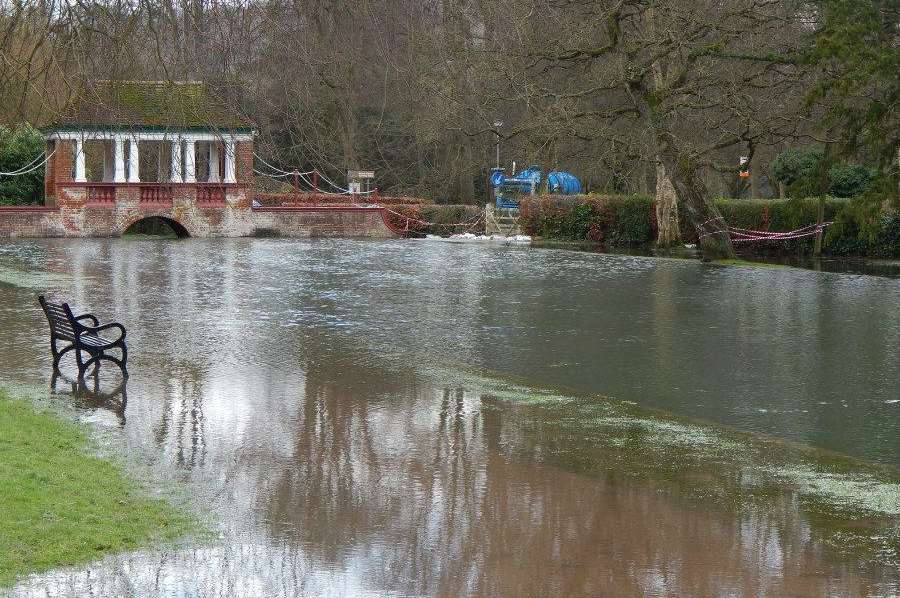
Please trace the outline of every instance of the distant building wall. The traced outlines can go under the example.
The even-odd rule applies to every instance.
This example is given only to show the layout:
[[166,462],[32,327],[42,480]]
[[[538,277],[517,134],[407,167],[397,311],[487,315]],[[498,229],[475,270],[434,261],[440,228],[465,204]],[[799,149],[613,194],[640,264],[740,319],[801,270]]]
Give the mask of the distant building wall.
[[378,208],[339,207],[267,208],[252,209],[249,189],[239,187],[229,189],[224,203],[214,206],[197,205],[191,188],[175,189],[171,203],[155,205],[140,201],[138,185],[117,188],[115,203],[109,207],[93,205],[89,202],[88,185],[58,188],[58,207],[0,207],[0,237],[118,237],[139,220],[150,217],[163,217],[179,223],[191,237],[241,237],[256,236],[307,237],[350,237],[389,238],[395,236],[385,224],[382,210]]
[[73,176],[75,140],[58,138],[49,141],[46,152],[54,152],[47,163],[45,178],[45,206],[0,207],[0,237],[118,237],[139,220],[150,217],[162,217],[178,223],[191,237],[247,237],[256,235],[294,237],[363,237],[386,238],[394,236],[384,222],[382,209],[345,206],[253,207],[254,145],[252,140],[234,141],[234,182],[98,182],[76,181]]
[[252,211],[254,234],[288,237],[350,237],[391,238],[395,236],[384,222],[384,210],[378,208],[348,207],[320,207],[310,206],[306,207],[259,208]]

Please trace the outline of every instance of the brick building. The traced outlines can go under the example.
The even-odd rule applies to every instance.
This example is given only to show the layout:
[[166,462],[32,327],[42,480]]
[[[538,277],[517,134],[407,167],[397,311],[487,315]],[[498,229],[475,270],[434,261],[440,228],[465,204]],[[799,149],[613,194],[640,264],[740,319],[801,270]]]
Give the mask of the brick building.
[[252,187],[253,165],[253,130],[248,120],[236,115],[202,82],[115,81],[95,83],[85,87],[53,125],[45,129],[49,152],[53,152],[46,171],[45,192],[47,205],[113,205],[119,202],[167,203],[180,200],[204,204],[224,203],[231,195],[236,200],[249,197],[238,190]]
[[180,236],[203,237],[279,236],[296,237],[393,237],[384,208],[348,205],[338,206],[253,207],[254,130],[247,120],[234,114],[205,84],[197,82],[97,81],[85,88],[54,124],[46,129],[48,159],[45,177],[45,206],[0,206],[0,237],[119,237],[140,220],[151,218],[162,219]]

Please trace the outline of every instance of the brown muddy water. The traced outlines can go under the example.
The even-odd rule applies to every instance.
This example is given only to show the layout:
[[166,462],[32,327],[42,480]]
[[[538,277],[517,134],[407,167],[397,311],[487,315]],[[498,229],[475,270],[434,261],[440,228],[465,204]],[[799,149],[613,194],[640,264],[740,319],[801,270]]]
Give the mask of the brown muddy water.
[[[26,240],[0,242],[0,381],[26,393],[46,393],[51,379],[45,322],[34,297],[40,291],[128,326],[131,372],[125,405],[74,397],[59,383],[50,401],[77,407],[76,416],[93,424],[107,449],[122,452],[145,479],[186,494],[213,532],[178,544],[110,557],[91,565],[30,576],[12,591],[14,596],[888,596],[900,594],[900,366],[900,280],[778,269],[712,267],[690,261],[409,241],[370,242],[261,240]],[[104,370],[104,388],[116,386],[115,372]]]

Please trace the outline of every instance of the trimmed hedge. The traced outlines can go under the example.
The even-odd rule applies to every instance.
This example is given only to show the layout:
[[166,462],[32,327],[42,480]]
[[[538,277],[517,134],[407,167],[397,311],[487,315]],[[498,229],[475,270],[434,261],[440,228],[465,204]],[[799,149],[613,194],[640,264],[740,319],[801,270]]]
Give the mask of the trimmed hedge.
[[[816,223],[820,201],[816,198],[769,200],[741,200],[718,198],[715,203],[721,214],[731,226],[755,230],[776,231],[786,231],[799,229]],[[828,198],[825,203],[824,221],[833,221],[848,205],[848,200]],[[686,215],[680,214],[683,235],[690,232],[692,240],[696,238],[693,225],[687,220]]]
[[[856,207],[852,199],[826,198],[824,209],[824,220],[834,222],[826,231],[823,244],[823,252],[830,255],[886,257],[900,257],[900,213],[886,213],[863,230],[854,214]],[[729,225],[754,230],[789,231],[816,223],[819,206],[819,198],[768,200],[738,200],[721,198],[714,201]],[[751,244],[754,248],[768,251],[810,253],[814,246],[813,237],[794,240]],[[693,228],[682,214],[682,233],[691,242],[695,242],[696,236]]]
[[544,196],[522,198],[520,205],[520,224],[525,234],[553,239],[576,241],[588,240],[599,244],[618,245],[644,245],[652,243],[656,236],[656,218],[653,198],[645,196],[583,195],[575,196],[544,195]]
[[[799,229],[816,223],[819,206],[819,200],[815,198],[800,199],[751,200],[719,198],[714,200],[717,207],[730,226],[753,230],[772,231],[787,231]],[[813,237],[790,240],[736,244],[738,249],[749,248],[782,253],[811,252],[813,248]],[[848,200],[830,198],[825,201],[824,221],[834,221],[848,206]],[[685,243],[697,243],[697,234],[685,211],[681,210],[679,215],[682,235]],[[826,242],[822,250],[830,250]]]
[[884,258],[900,258],[900,213],[896,212],[882,215],[871,222],[866,231],[861,228],[857,219],[852,217],[848,210],[838,216],[834,224],[827,231],[824,246],[828,253],[834,255],[857,256],[866,256]]
[[[656,239],[655,205],[652,198],[644,196],[601,196],[597,195],[563,196],[544,195],[522,198],[520,216],[524,233],[549,239],[572,241],[591,241],[602,245],[619,246],[651,245]],[[900,213],[888,213],[871,219],[866,227],[860,227],[853,200],[829,198],[825,202],[824,219],[835,223],[827,229],[823,246],[824,252],[831,255],[889,257],[900,257]],[[754,230],[789,231],[815,224],[820,204],[818,198],[770,200],[742,200],[721,198],[714,201],[729,225]],[[813,236],[797,240],[743,244],[739,247],[765,251],[810,253],[813,248]],[[685,243],[697,243],[697,234],[683,209],[680,213],[680,226]]]

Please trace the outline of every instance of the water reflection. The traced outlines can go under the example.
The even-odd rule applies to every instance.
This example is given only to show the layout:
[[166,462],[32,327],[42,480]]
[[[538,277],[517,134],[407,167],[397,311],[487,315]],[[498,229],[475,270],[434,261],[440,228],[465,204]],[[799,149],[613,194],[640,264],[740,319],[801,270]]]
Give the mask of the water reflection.
[[[121,447],[165,476],[177,477],[216,516],[221,537],[205,545],[119,555],[88,567],[31,578],[15,591],[18,596],[134,595],[273,596],[325,595],[644,596],[876,595],[898,592],[896,570],[839,558],[822,544],[789,491],[758,508],[727,510],[689,500],[671,488],[613,475],[582,475],[553,462],[562,444],[592,459],[589,439],[552,436],[528,409],[491,402],[465,386],[436,383],[428,370],[449,362],[491,367],[540,383],[557,382],[657,404],[677,403],[678,409],[837,447],[865,438],[859,452],[888,456],[897,446],[897,421],[884,416],[885,398],[897,389],[900,317],[880,309],[900,297],[897,284],[779,273],[742,275],[675,262],[459,247],[436,249],[413,243],[238,241],[185,242],[51,241],[0,244],[0,266],[54,274],[40,282],[78,307],[128,324],[132,363],[127,402],[123,385]],[[0,378],[22,383],[45,381],[48,363],[40,311],[32,308],[34,288],[0,284],[0,318],[11,340],[0,348]],[[858,355],[847,390],[833,388],[835,376],[848,376],[848,354]],[[773,409],[790,417],[766,418],[757,409]]]
[[860,577],[856,565],[833,562],[789,499],[739,514],[694,506],[641,485],[584,477],[515,454],[528,434],[523,415],[485,407],[480,398],[457,388],[404,392],[404,400],[374,399],[365,407],[349,401],[346,386],[307,382],[290,411],[289,442],[250,443],[228,456],[233,465],[222,471],[215,492],[220,507],[238,516],[226,519],[224,540],[205,547],[117,556],[85,570],[44,576],[20,588],[17,595],[110,595],[297,596],[309,595],[498,596],[651,596],[878,595],[898,589]]
[[54,369],[49,382],[50,394],[58,398],[69,397],[73,399],[75,404],[84,409],[103,409],[114,413],[123,427],[126,422],[125,414],[127,406],[127,379],[119,378],[117,383],[109,384],[101,383],[101,378],[97,375],[86,378],[72,378]]

